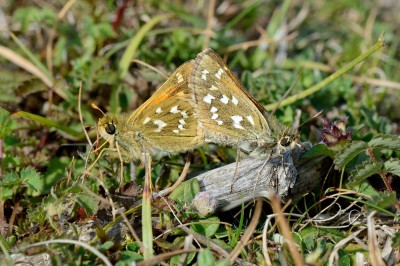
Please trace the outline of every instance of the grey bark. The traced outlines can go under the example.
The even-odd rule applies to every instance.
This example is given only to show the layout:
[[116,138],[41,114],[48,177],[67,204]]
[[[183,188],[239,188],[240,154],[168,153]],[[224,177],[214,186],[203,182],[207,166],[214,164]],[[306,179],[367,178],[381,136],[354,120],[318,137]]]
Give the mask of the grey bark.
[[[308,147],[311,145],[302,143],[303,149],[298,147],[279,156],[274,158],[262,157],[264,158],[246,158],[238,163],[234,163],[206,172],[195,177],[200,183],[201,191],[206,192],[216,200],[215,211],[225,211],[258,197],[263,197],[268,199],[271,195],[275,194],[279,196],[283,202],[287,202],[289,199],[296,200],[312,190],[324,176],[329,167],[325,164],[329,162],[329,158],[321,157],[308,160],[301,159],[300,156],[305,152],[304,147]],[[232,178],[234,174],[237,166],[237,170],[231,191]]]

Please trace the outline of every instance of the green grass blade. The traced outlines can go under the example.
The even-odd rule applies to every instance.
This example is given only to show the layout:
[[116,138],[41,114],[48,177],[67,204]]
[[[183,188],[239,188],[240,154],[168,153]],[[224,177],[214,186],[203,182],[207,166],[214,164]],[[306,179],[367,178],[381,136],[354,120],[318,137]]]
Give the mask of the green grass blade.
[[143,191],[142,208],[142,224],[143,244],[144,248],[143,253],[144,260],[150,259],[153,255],[153,242],[152,225],[152,221],[151,216],[152,218],[151,207],[151,189],[150,191],[151,183],[151,156],[148,154],[144,154],[145,158],[144,162],[145,166],[145,182]]
[[244,18],[255,9],[259,7],[262,2],[263,1],[255,1],[239,12],[239,14],[229,21],[224,28],[225,32],[229,30],[242,21],[243,21],[243,17]]
[[303,99],[316,92],[320,90],[336,79],[343,75],[358,64],[366,59],[385,45],[384,39],[382,34],[378,40],[378,42],[364,53],[359,56],[349,63],[319,83],[304,91],[300,93],[287,98],[283,101],[270,104],[265,107],[268,110],[275,110],[278,106],[281,107],[292,104],[298,100]]
[[136,57],[135,56],[137,49],[144,38],[149,31],[158,23],[162,20],[168,18],[172,16],[171,14],[162,14],[164,15],[159,15],[155,17],[152,19],[141,28],[134,37],[132,37],[123,55],[119,64],[120,77],[123,78],[127,73],[132,60]]
[[285,0],[281,6],[277,11],[278,12],[274,12],[273,16],[271,19],[270,23],[268,23],[267,32],[269,37],[273,37],[276,33],[277,31],[282,25],[285,19],[287,19],[287,13],[289,9],[290,5],[292,1],[290,0]]
[[53,127],[69,135],[74,139],[80,139],[84,137],[83,133],[74,130],[68,127],[56,122],[44,117],[30,113],[22,111],[18,111],[14,113],[13,114],[13,115],[36,121],[40,123],[49,128]]

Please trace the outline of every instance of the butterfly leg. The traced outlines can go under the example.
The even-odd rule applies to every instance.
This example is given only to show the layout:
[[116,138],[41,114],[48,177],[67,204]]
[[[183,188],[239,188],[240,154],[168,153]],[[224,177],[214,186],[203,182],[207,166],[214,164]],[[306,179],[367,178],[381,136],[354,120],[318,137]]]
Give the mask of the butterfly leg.
[[233,187],[237,173],[239,161],[240,159],[240,150],[241,149],[237,148],[237,154],[236,161],[235,170],[233,175],[231,179],[230,189],[230,193],[234,192],[233,191]]
[[270,160],[272,156],[272,151],[268,156],[261,168],[257,175],[256,182],[254,186],[253,191],[254,196],[255,196],[257,185],[262,172],[263,172],[264,169]]
[[123,183],[123,161],[121,153],[119,147],[118,142],[115,143],[115,144],[117,152],[120,162],[120,177],[119,186],[122,187]]

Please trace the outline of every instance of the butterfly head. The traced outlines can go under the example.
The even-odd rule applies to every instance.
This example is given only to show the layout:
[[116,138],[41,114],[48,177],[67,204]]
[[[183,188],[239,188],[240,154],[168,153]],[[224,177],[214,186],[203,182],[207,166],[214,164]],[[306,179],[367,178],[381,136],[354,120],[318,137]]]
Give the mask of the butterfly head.
[[289,149],[293,149],[296,145],[298,145],[300,140],[299,138],[299,134],[297,130],[289,127],[286,127],[283,131],[281,135],[279,137],[277,143],[277,151],[280,152],[285,151]]
[[[135,140],[131,138],[131,134],[128,133],[126,129],[126,124],[128,116],[124,114],[118,116],[106,115],[100,119],[98,123],[99,133],[101,137],[107,141],[110,145],[110,149],[118,149],[124,161],[128,162],[134,159],[139,158],[140,154],[137,150],[137,144]],[[118,152],[113,152],[113,157],[118,157]]]
[[120,126],[119,124],[119,120],[117,117],[113,116],[106,115],[100,119],[98,124],[99,132],[99,133],[106,141],[111,142],[116,138],[119,133]]

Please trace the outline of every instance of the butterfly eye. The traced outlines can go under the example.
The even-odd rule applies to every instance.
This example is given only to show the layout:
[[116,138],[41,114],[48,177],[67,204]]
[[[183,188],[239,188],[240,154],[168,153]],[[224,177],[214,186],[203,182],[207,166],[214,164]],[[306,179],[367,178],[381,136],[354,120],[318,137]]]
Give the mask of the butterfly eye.
[[116,133],[116,129],[115,125],[111,123],[107,123],[105,129],[105,130],[108,134],[112,135]]
[[290,137],[288,136],[283,137],[280,141],[280,144],[285,147],[290,145],[291,141]]

